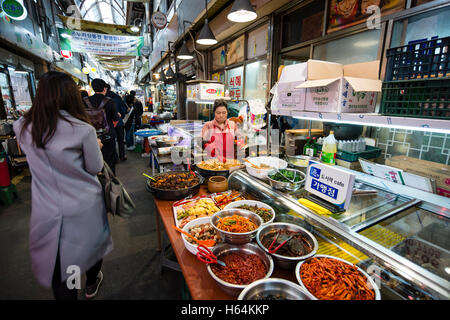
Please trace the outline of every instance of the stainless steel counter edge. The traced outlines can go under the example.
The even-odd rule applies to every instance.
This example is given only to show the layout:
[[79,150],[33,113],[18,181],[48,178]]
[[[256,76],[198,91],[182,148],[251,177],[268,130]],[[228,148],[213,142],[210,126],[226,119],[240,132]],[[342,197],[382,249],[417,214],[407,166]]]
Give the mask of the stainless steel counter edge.
[[320,229],[321,228],[338,234],[346,239],[348,243],[364,253],[386,268],[392,270],[396,273],[417,286],[422,288],[425,287],[434,294],[445,299],[450,299],[450,285],[448,281],[434,274],[403,257],[391,251],[369,239],[351,230],[346,226],[331,218],[320,216],[301,205],[294,199],[287,196],[281,192],[273,189],[265,183],[249,175],[243,169],[232,173],[229,178],[229,182],[233,177],[238,176],[246,181],[250,185],[252,185],[268,196],[276,197],[282,204],[305,217],[306,222],[310,223],[314,227]]

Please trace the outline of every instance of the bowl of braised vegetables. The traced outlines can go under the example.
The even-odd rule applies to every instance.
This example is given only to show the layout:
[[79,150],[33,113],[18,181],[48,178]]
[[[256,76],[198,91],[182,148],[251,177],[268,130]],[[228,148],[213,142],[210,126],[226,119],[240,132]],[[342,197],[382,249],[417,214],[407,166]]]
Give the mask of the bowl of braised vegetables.
[[315,237],[307,230],[295,224],[279,222],[270,224],[264,226],[257,232],[256,241],[261,248],[267,253],[271,255],[278,266],[284,269],[291,269],[295,267],[298,262],[306,259],[315,255],[318,248],[318,243]]
[[[210,217],[201,217],[203,218],[198,218],[187,223],[182,229],[198,240],[213,240],[216,242],[215,246],[207,247],[211,250],[217,245],[221,242],[220,236],[210,223]],[[190,252],[195,255],[197,254],[198,250],[198,244],[194,240],[190,238],[185,235],[181,235],[186,248]]]
[[241,200],[230,203],[223,209],[238,209],[247,210],[255,213],[259,215],[263,220],[263,225],[268,224],[273,222],[275,218],[275,213],[274,209],[270,206],[262,202],[253,200]]
[[238,300],[318,300],[313,295],[297,284],[287,280],[278,278],[269,278],[255,281],[246,287],[239,295]]
[[217,212],[211,216],[211,223],[218,233],[223,241],[232,244],[237,244],[239,245],[249,243],[256,237],[256,233],[263,223],[263,219],[257,214],[250,211],[239,209],[228,209]]
[[294,191],[299,189],[303,184],[306,178],[305,173],[299,170],[295,169],[287,168],[288,169],[272,170],[268,175],[269,184],[274,188],[278,190],[285,191]]
[[207,270],[211,277],[216,281],[218,285],[223,291],[232,296],[238,296],[241,291],[252,282],[270,277],[274,269],[273,259],[262,250],[255,244],[249,243],[237,246],[225,243],[216,246],[212,251],[219,260],[224,262],[226,266],[222,266],[218,264],[208,264]]
[[316,255],[297,264],[295,271],[296,278],[300,285],[319,300],[381,300],[380,291],[375,282],[367,273],[357,266],[343,259],[327,255]]
[[191,195],[197,194],[204,179],[199,173],[192,173],[189,171],[185,171],[181,172],[171,172],[161,173],[153,176],[153,179],[147,179],[147,190],[155,195],[156,198],[163,200],[177,200],[185,198]]

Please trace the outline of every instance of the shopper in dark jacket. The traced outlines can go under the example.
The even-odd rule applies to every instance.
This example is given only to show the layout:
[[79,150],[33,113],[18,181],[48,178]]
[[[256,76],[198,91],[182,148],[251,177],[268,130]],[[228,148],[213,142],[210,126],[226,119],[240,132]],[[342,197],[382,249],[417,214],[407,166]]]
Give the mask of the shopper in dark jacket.
[[117,136],[117,140],[119,152],[119,157],[120,161],[128,160],[125,155],[124,130],[124,124],[123,119],[125,118],[127,111],[127,107],[120,96],[111,90],[111,85],[107,84],[108,93],[105,95],[113,99],[115,105],[120,117],[118,123],[115,128]]
[[135,113],[135,128],[136,130],[141,128],[141,119],[143,112],[143,106],[141,102],[136,98],[136,93],[133,89],[131,92],[130,90],[130,95],[132,95],[134,99]]
[[[106,116],[108,122],[109,130],[108,134],[102,138],[103,147],[102,152],[104,160],[109,166],[115,174],[115,166],[118,160],[118,156],[116,150],[116,141],[117,135],[114,126],[113,122],[119,121],[119,115],[116,108],[115,104],[112,99],[109,100],[104,107],[105,108]],[[96,93],[88,98],[91,104],[95,107],[99,106],[106,97],[107,89],[107,85],[105,81],[101,79],[93,79],[91,85],[93,90]]]
[[125,99],[126,104],[128,108],[128,113],[132,109],[131,113],[127,120],[125,124],[126,140],[127,149],[129,150],[133,150],[134,148],[134,141],[135,119],[135,114],[136,114],[134,102],[134,97],[131,95],[127,95]]

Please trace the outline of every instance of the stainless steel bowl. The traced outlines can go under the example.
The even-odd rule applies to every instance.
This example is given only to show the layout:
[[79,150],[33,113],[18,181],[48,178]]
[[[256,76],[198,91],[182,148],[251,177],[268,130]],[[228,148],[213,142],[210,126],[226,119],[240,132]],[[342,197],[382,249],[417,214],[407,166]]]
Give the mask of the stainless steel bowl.
[[301,171],[306,174],[306,170],[308,166],[309,165],[303,166],[294,164],[293,161],[300,159],[308,160],[308,164],[310,160],[318,161],[319,159],[316,157],[312,157],[305,155],[298,155],[294,156],[286,155],[286,158],[289,165],[290,166]]
[[[373,290],[375,291],[375,300],[381,300],[381,297],[380,290],[372,278],[363,270],[359,267],[355,265],[358,270],[359,271],[365,276]],[[301,287],[305,289],[308,293],[310,293],[309,291],[303,283],[301,279],[300,272],[300,271],[302,264],[306,262],[308,260],[303,260],[298,263],[295,269],[295,272],[296,278]],[[343,259],[336,257],[328,255],[317,255],[313,258],[319,258],[321,257],[330,258],[334,259],[339,260],[350,265],[354,265],[353,264]]]
[[269,254],[268,250],[261,242],[263,237],[267,234],[276,230],[287,230],[293,232],[297,232],[302,234],[309,240],[313,247],[313,250],[308,254],[303,256],[295,257],[289,257],[281,255],[276,253],[270,254],[273,258],[276,264],[280,267],[286,269],[291,269],[295,267],[299,261],[301,261],[311,257],[315,255],[318,249],[318,243],[315,237],[309,232],[305,229],[295,224],[279,222],[280,223],[273,223],[268,225],[264,225],[257,233],[256,240],[258,244],[265,252]]
[[276,278],[269,278],[255,281],[246,287],[239,295],[238,300],[262,300],[257,298],[258,296],[269,295],[275,295],[279,294],[283,296],[287,300],[318,300],[306,290],[300,286],[290,281],[284,279]]
[[294,172],[295,172],[303,178],[299,181],[294,183],[290,182],[285,182],[277,181],[272,179],[271,176],[277,172],[277,170],[270,171],[267,177],[269,181],[269,184],[274,188],[278,190],[285,191],[294,191],[299,189],[303,184],[305,180],[306,176],[302,171],[296,169],[286,168],[287,169],[282,169]]
[[[264,279],[269,278],[272,274],[274,267],[273,259],[262,250],[255,244],[248,243],[244,245],[236,246],[228,244],[221,244],[212,250],[213,254],[217,256],[219,260],[221,256],[227,253],[234,252],[240,252],[250,254],[255,254],[259,256],[262,260],[268,270],[266,275]],[[210,265],[207,265],[207,270],[210,275],[217,283],[222,290],[226,293],[232,296],[238,296],[241,291],[249,285],[238,285],[229,283],[224,281],[215,275],[212,270]]]
[[[237,245],[249,243],[255,238],[258,231],[263,223],[263,219],[258,215],[250,211],[239,209],[228,209],[217,212],[211,216],[211,223],[216,231],[220,234],[221,239],[228,243]],[[251,221],[257,225],[257,229],[250,232],[242,233],[236,233],[224,231],[217,228],[217,224],[220,218],[231,216],[236,215],[234,214],[247,218]]]

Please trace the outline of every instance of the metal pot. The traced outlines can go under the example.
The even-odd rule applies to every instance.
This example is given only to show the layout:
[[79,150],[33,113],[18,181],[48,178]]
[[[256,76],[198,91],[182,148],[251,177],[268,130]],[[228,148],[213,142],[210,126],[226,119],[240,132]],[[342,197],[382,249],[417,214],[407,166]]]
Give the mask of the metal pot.
[[358,139],[361,135],[363,131],[363,126],[359,125],[345,124],[341,123],[337,123],[323,122],[323,133],[325,137],[328,136],[330,131],[334,131],[334,135],[337,140],[351,140]]
[[266,225],[259,229],[256,238],[258,245],[267,253],[269,253],[267,248],[262,244],[262,238],[267,234],[275,231],[276,230],[287,230],[293,232],[300,233],[308,239],[313,248],[311,252],[304,256],[292,257],[285,256],[275,253],[271,254],[276,264],[280,267],[286,269],[290,269],[295,267],[299,261],[301,261],[311,257],[315,255],[318,249],[318,243],[315,237],[309,232],[305,229],[297,225],[289,223],[283,223],[274,223]]
[[264,296],[264,294],[277,295],[281,295],[287,300],[317,300],[314,296],[300,286],[290,281],[284,279],[276,278],[269,278],[255,281],[246,287],[239,295],[238,300],[262,300],[258,297]]
[[155,140],[158,148],[162,148],[171,147],[179,143],[182,138],[180,137],[160,137],[156,139]]
[[[191,187],[185,189],[173,190],[168,190],[156,188],[151,186],[150,179],[147,179],[146,186],[147,191],[153,193],[155,197],[161,200],[179,200],[188,197],[188,196],[198,194],[200,187],[204,181],[204,178],[197,172],[194,173],[199,177],[199,183]],[[161,173],[154,176],[157,177],[167,173]],[[182,171],[179,173],[187,173],[190,171]]]
[[[272,274],[274,267],[273,259],[262,250],[258,246],[254,244],[248,243],[248,244],[236,246],[228,244],[222,244],[218,246],[212,250],[213,254],[217,256],[219,260],[221,256],[227,253],[234,252],[240,252],[250,254],[256,254],[261,258],[267,269],[267,272],[265,278],[269,278]],[[210,275],[217,283],[220,288],[226,293],[232,296],[238,296],[241,291],[249,285],[238,285],[226,282],[221,279],[214,274],[212,270],[210,265],[208,265],[207,270]]]
[[[221,238],[226,242],[231,244],[235,244],[239,245],[249,243],[255,238],[259,228],[263,225],[264,221],[259,215],[250,211],[241,209],[226,209],[221,211],[220,211],[211,216],[211,223],[214,229],[219,233]],[[251,232],[239,233],[228,232],[217,228],[219,218],[229,217],[228,216],[238,215],[247,218],[251,221],[256,224],[257,228]]]
[[[355,265],[356,268],[357,268],[359,272],[365,276],[370,286],[374,291],[375,293],[375,300],[381,300],[381,295],[380,290],[373,279],[362,269],[359,267]],[[300,272],[302,264],[306,262],[308,260],[304,260],[299,262],[296,266],[295,271],[296,278],[300,286],[304,289],[309,293],[312,294],[306,287],[303,283],[301,277]],[[351,263],[343,259],[334,256],[326,255],[317,255],[313,258],[324,258],[335,259],[343,262],[350,265],[354,265],[354,264]]]
[[288,169],[283,169],[285,170],[292,171],[298,173],[296,174],[300,176],[303,178],[299,181],[294,183],[278,181],[271,178],[271,175],[275,174],[278,171],[274,170],[270,172],[269,173],[267,177],[269,181],[270,186],[271,186],[275,189],[283,191],[295,191],[299,189],[303,184],[306,178],[306,174],[301,171],[296,169],[292,169],[286,168]]

